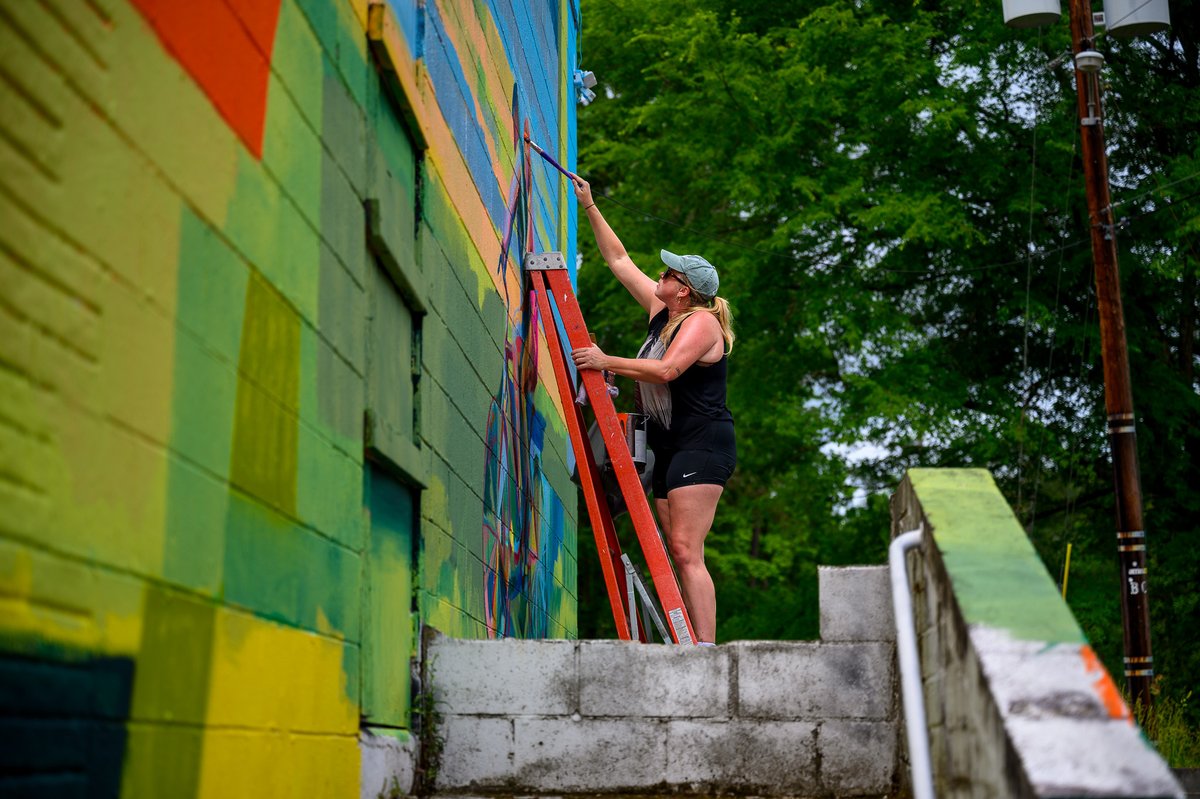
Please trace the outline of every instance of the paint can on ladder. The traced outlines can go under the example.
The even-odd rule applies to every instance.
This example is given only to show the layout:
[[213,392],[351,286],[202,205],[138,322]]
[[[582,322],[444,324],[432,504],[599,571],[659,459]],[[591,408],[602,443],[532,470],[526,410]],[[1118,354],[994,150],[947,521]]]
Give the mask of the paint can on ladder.
[[624,415],[623,425],[625,429],[627,445],[638,473],[642,474],[646,471],[647,459],[647,427],[648,415],[639,413],[629,413]]

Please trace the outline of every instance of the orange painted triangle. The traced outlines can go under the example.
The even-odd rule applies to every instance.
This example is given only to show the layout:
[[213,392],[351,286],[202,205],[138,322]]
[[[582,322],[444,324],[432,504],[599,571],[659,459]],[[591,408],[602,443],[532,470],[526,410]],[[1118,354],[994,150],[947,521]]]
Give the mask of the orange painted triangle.
[[165,48],[196,81],[222,116],[256,158],[261,159],[271,59],[281,0],[238,0],[234,3],[215,0],[131,0],[152,27]]

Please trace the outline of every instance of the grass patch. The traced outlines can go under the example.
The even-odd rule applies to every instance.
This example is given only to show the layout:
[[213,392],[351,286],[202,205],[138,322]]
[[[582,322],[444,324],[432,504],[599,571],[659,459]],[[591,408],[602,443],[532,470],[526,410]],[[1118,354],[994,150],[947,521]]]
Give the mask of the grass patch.
[[1188,718],[1188,700],[1192,697],[1190,692],[1181,698],[1162,695],[1155,696],[1153,708],[1147,709],[1139,703],[1134,706],[1134,714],[1147,737],[1172,768],[1200,768],[1200,730],[1193,727]]

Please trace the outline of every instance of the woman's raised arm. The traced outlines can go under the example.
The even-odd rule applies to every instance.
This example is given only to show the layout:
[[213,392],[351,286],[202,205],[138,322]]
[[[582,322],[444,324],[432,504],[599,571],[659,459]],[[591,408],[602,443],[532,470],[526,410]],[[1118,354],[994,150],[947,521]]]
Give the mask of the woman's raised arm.
[[629,256],[624,246],[602,215],[593,199],[589,183],[572,172],[571,178],[581,211],[586,214],[593,231],[600,252],[612,272],[640,305],[651,315],[666,307],[655,295],[656,281],[640,271]]

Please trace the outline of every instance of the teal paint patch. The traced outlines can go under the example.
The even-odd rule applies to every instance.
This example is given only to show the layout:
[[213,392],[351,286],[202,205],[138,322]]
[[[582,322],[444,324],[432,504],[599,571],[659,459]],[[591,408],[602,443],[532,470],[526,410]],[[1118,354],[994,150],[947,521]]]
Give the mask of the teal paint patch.
[[[228,603],[248,608],[260,617],[320,632],[340,631],[352,640],[357,639],[360,574],[360,558],[356,553],[300,525],[240,493],[232,493],[230,498],[226,529],[224,597]],[[328,625],[320,623],[322,616]]]
[[228,476],[234,413],[233,395],[236,391],[236,365],[240,353],[243,318],[250,270],[213,229],[184,206],[181,214],[177,297],[176,302],[177,329],[173,384],[172,448],[223,477]]
[[375,723],[402,726],[409,726],[410,683],[406,666],[415,653],[412,612],[413,598],[413,551],[416,508],[412,491],[378,467],[368,465],[366,471],[366,503],[369,519],[369,550],[365,567],[362,670],[363,717]]
[[[309,427],[302,427],[299,432],[298,445],[298,518],[306,525],[352,550],[360,552],[363,546],[364,524],[359,509],[362,495],[362,460],[358,450],[345,450],[339,448]],[[355,390],[360,386],[352,383],[345,387],[346,393],[361,398],[361,394]]]
[[180,242],[170,450],[167,484],[167,514],[162,576],[169,582],[215,595],[219,588],[227,494],[224,482],[229,478],[238,382],[235,365],[239,356],[249,269],[212,228],[184,205],[180,225]]
[[367,49],[362,22],[356,17],[353,5],[348,3],[330,3],[325,0],[297,0],[297,4],[304,15],[327,57],[336,59],[336,65],[326,65],[325,70],[328,75],[331,71],[346,85],[358,106],[366,107],[367,102],[366,95],[375,75],[366,57]]
[[173,455],[169,462],[167,518],[163,568],[163,576],[169,582],[199,591],[210,596],[216,596],[220,590],[224,553],[224,521],[227,515],[229,494],[227,484]]
[[453,604],[458,605],[460,598],[459,584],[460,578],[458,564],[459,550],[450,534],[438,526],[430,525],[423,530],[420,554],[422,566],[420,571],[423,588],[435,596],[444,597]]
[[967,625],[980,624],[1005,630],[1016,639],[1054,643],[1085,644],[1086,639],[1026,535],[987,470],[972,469],[912,469],[907,475],[928,521]]

